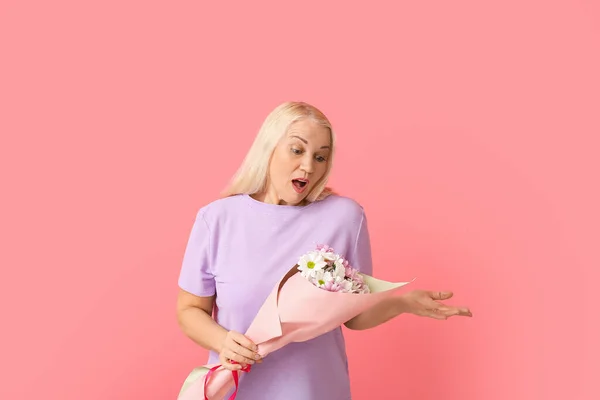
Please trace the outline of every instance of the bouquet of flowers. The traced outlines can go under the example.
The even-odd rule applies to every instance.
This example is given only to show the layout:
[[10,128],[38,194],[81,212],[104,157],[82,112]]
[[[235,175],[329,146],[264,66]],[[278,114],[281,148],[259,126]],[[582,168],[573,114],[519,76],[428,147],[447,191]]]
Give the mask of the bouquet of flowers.
[[316,250],[310,252],[302,256],[298,263],[298,268],[303,276],[316,286],[331,292],[337,292],[361,294],[371,293],[369,287],[365,282],[359,271],[351,267],[348,262],[341,256],[334,253],[334,250],[327,245],[319,245]]
[[[304,342],[331,331],[387,298],[409,282],[394,283],[376,279],[355,270],[342,255],[336,254],[328,245],[319,245],[316,249],[301,256],[297,264],[283,276],[264,302],[255,318],[245,334],[249,338],[258,346],[258,353],[263,357],[292,342]],[[206,365],[194,369],[186,379],[178,396],[178,400],[223,400],[230,391],[235,388],[230,400],[235,399],[239,382],[239,372],[226,370],[220,365]],[[318,313],[314,313],[304,304],[329,304]],[[249,373],[251,368],[247,367],[244,372]]]

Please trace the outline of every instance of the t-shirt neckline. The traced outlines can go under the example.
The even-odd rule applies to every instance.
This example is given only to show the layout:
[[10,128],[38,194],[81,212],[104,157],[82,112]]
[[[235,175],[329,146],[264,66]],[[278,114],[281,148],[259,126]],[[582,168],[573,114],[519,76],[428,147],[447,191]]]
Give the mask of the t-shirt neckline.
[[257,200],[252,197],[248,194],[241,194],[244,199],[252,208],[264,211],[271,212],[281,212],[285,213],[292,212],[299,212],[313,206],[315,202],[311,202],[308,204],[303,206],[295,205],[284,205],[268,203]]

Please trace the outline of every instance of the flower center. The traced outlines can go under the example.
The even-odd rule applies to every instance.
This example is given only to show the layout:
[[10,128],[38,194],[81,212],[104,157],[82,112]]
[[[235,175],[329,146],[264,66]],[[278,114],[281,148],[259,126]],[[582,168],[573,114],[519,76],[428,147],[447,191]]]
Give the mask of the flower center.
[[314,269],[315,265],[316,264],[312,261],[308,261],[307,264],[307,268],[310,269]]

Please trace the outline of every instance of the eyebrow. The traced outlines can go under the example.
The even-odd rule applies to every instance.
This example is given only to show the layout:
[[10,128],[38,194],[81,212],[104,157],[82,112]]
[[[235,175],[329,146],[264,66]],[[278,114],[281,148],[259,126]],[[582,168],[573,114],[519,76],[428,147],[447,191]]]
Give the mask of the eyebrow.
[[[292,135],[291,138],[296,138],[300,140],[306,144],[308,144],[307,140],[301,137],[296,135]],[[330,146],[321,146],[321,149],[330,149]]]

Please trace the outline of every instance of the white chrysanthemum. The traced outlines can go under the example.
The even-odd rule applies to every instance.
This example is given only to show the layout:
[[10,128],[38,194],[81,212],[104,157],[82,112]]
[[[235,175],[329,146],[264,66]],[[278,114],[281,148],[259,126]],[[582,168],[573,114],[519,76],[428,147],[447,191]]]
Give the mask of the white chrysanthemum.
[[315,275],[311,277],[311,280],[316,286],[321,287],[325,284],[324,277],[324,269],[323,271],[322,269],[317,271],[313,274]]
[[320,250],[320,254],[322,255],[325,260],[332,261],[336,262],[339,258],[339,255],[336,254],[331,251],[328,251]]
[[345,274],[346,270],[342,263],[339,264],[337,263],[336,262],[333,274],[337,281],[338,280],[342,280],[345,278]]
[[310,276],[314,277],[316,272],[321,271],[327,264],[323,257],[321,253],[317,251],[313,251],[304,255],[300,258],[298,263],[299,267],[298,268],[301,272],[303,276]]
[[330,272],[325,272],[324,270],[320,270],[315,273],[315,280],[318,286],[321,287],[325,286],[328,282],[333,282],[334,278]]
[[344,259],[345,258],[339,257],[337,259],[336,257],[334,264],[336,267],[336,268],[340,267],[339,268],[345,269],[345,266],[343,265]]
[[351,292],[352,290],[352,285],[353,287],[352,281],[348,280],[343,280],[340,284],[342,287],[344,292]]

